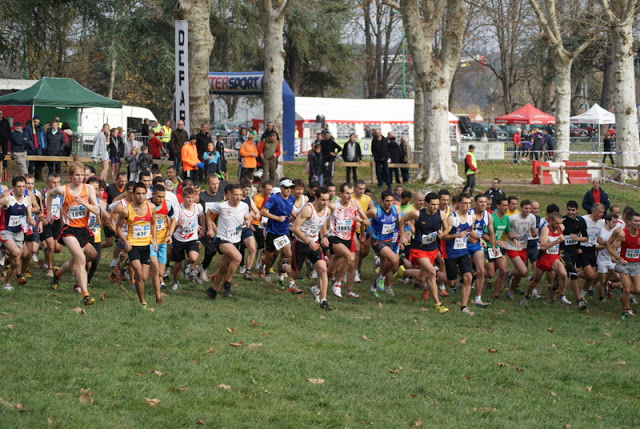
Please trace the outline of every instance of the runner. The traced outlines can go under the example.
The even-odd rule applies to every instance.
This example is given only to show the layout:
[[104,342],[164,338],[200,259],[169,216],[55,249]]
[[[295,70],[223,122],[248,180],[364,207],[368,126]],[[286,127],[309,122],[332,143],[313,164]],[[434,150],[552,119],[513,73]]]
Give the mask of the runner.
[[[116,226],[115,224],[121,212],[126,212],[128,204],[133,203],[133,195],[136,182],[130,181],[125,185],[126,191],[123,198],[117,197],[112,203],[108,205],[107,209],[110,214],[106,223],[111,231],[116,231]],[[123,249],[123,246],[119,239],[117,239],[117,247],[118,251],[116,265],[109,276],[109,280],[115,283],[118,283],[125,278],[126,270],[128,265],[127,256]],[[123,226],[123,234],[126,234],[128,230],[125,223]]]
[[477,307],[486,308],[490,305],[483,302],[481,298],[485,280],[484,248],[488,247],[483,240],[484,236],[490,241],[492,249],[495,249],[495,236],[493,228],[493,219],[487,210],[488,200],[486,194],[477,194],[475,197],[475,208],[470,209],[469,213],[472,223],[472,229],[480,239],[469,238],[468,243],[468,251],[475,269],[476,274],[475,283],[475,298],[474,302]]
[[467,306],[471,290],[472,276],[472,265],[468,249],[468,241],[469,237],[478,240],[480,239],[471,228],[472,219],[469,213],[471,197],[467,194],[463,193],[458,196],[458,209],[454,211],[448,216],[444,230],[446,234],[442,238],[443,244],[441,247],[442,255],[445,261],[445,266],[448,280],[451,287],[455,285],[459,271],[462,276],[463,283],[461,293],[461,313],[469,315],[473,315]]
[[15,274],[18,285],[24,285],[27,279],[20,272],[22,248],[24,244],[24,232],[28,226],[33,226],[34,222],[31,210],[31,199],[25,195],[26,185],[26,180],[24,176],[19,175],[12,178],[12,191],[3,193],[0,199],[0,208],[2,211],[0,225],[0,239],[4,253],[9,257],[9,267],[6,272],[3,290],[10,291],[14,289],[10,282]]
[[[578,259],[578,255],[581,251],[580,242],[586,242],[588,238],[587,226],[584,218],[578,216],[578,203],[572,200],[567,202],[566,207],[567,213],[563,219],[565,240],[561,244],[562,258],[566,268],[569,278],[569,284],[578,302],[579,309],[586,309],[587,304],[581,297],[577,279],[578,275],[576,268]],[[565,297],[565,301],[561,300],[564,305],[572,305]]]
[[[371,244],[371,227],[364,228],[360,224],[356,230],[356,235],[358,239],[359,247],[357,266],[357,270],[353,275],[353,282],[358,283],[361,281],[360,272],[363,260],[369,255]],[[363,180],[356,180],[355,183],[353,198],[359,202],[364,212],[368,214],[370,210],[376,211],[376,207],[372,199],[365,194],[366,184]],[[349,282],[349,271],[347,274]]]
[[518,209],[518,202],[519,200],[517,196],[510,196],[507,198],[508,204],[508,209],[506,215],[510,217],[520,212]]
[[605,223],[600,235],[597,239],[598,244],[597,249],[597,269],[598,277],[597,282],[599,286],[599,296],[600,302],[606,302],[606,297],[611,298],[611,290],[614,282],[619,282],[619,277],[615,270],[615,264],[607,249],[606,245],[614,230],[618,228],[618,224],[619,216],[614,213],[608,213],[604,219]]
[[[271,267],[278,254],[283,254],[278,272],[278,287],[283,291],[286,287],[284,281],[284,273],[281,265],[288,264],[291,258],[291,242],[288,233],[288,221],[290,217],[295,197],[291,194],[295,186],[291,179],[284,177],[279,184],[280,192],[272,195],[263,206],[261,213],[262,216],[268,218],[266,229],[264,263],[266,272],[270,274],[276,274]],[[294,286],[289,292],[296,294],[301,293],[301,290]]]
[[[203,210],[203,213],[208,213],[215,204],[223,201],[225,197],[224,187],[220,190],[220,180],[218,176],[214,174],[207,175],[207,189],[199,194],[197,199]],[[199,270],[197,273],[202,281],[204,282],[209,280],[208,268],[217,252],[214,243],[214,239],[207,234],[204,234],[200,240],[204,248],[205,252],[204,257]],[[206,223],[201,227],[206,228]],[[192,275],[196,275],[195,271]],[[215,220],[216,215],[213,215]]]
[[378,299],[380,296],[378,291],[384,291],[391,295],[395,294],[392,287],[392,281],[402,275],[405,269],[402,265],[399,269],[399,260],[398,253],[399,249],[398,238],[399,231],[398,226],[400,217],[397,209],[394,203],[395,200],[393,194],[390,190],[386,190],[381,193],[381,204],[374,209],[370,209],[367,213],[371,220],[372,230],[371,246],[380,259],[380,272],[369,292]]
[[[47,205],[47,195],[48,191],[59,186],[61,181],[60,175],[56,173],[51,173],[47,179],[47,188],[44,192],[43,204],[44,208],[43,230],[41,235],[41,239],[46,245],[44,252],[45,256],[45,269],[47,270],[46,277],[53,277],[54,273],[54,264],[53,257],[54,253],[60,253],[62,246],[57,240],[61,229],[60,213],[62,205],[62,196],[58,195],[53,199],[50,208]],[[50,222],[49,220],[48,211],[51,211]]]
[[[510,234],[513,239],[505,242],[505,251],[515,268],[507,275],[511,277],[510,289],[507,290],[506,297],[509,299],[514,299],[514,293],[518,291],[520,280],[524,277],[526,277],[528,272],[526,264],[527,258],[527,247],[529,236],[533,237],[537,237],[536,222],[536,218],[531,212],[531,201],[525,199],[520,202],[520,211],[515,211],[515,214],[509,216],[509,225]],[[510,197],[510,201],[517,201],[516,197]]]
[[42,230],[42,223],[40,220],[42,216],[42,194],[35,187],[35,179],[32,174],[25,175],[26,185],[25,195],[30,198],[32,217],[34,221],[34,226],[27,225],[24,234],[24,244],[22,248],[20,273],[26,278],[34,277],[29,268],[30,263],[35,257],[35,262],[38,262],[38,252],[40,245],[40,233]]
[[[252,228],[257,245],[256,264],[256,270],[258,270],[258,274],[261,278],[265,276],[264,267],[262,263],[264,248],[265,233],[264,228],[266,225],[268,219],[258,216],[252,221]],[[256,194],[253,198],[257,209],[261,211],[265,203],[270,197],[274,185],[269,181],[264,181],[261,186],[261,192]],[[264,223],[261,221],[265,219]]]
[[428,294],[424,293],[429,290],[437,313],[445,313],[449,311],[439,300],[437,291],[436,274],[434,263],[438,254],[439,242],[444,235],[442,229],[446,222],[445,214],[438,209],[439,197],[434,193],[428,193],[424,199],[425,206],[419,210],[413,210],[400,219],[400,240],[402,244],[408,242],[408,234],[404,228],[409,222],[414,222],[414,231],[409,260],[417,269],[406,270],[404,274],[414,277],[422,286],[426,276],[427,286],[423,290],[423,298],[428,300]]
[[[144,283],[148,279],[150,268],[150,246],[157,252],[156,220],[155,209],[147,200],[147,188],[141,181],[134,186],[134,198],[132,203],[128,204],[127,211],[121,211],[116,222],[116,232],[123,245],[124,250],[128,253],[130,272],[130,276],[134,279],[139,300],[142,307],[146,308],[147,304],[144,294]],[[122,227],[126,219],[127,225],[127,235],[123,233]],[[155,297],[159,298],[159,289]]]
[[[182,261],[187,260],[185,270],[185,278],[190,278],[189,274],[198,272],[196,262],[199,256],[199,248],[198,239],[204,235],[204,228],[200,225],[206,225],[203,211],[201,204],[195,204],[196,191],[192,186],[187,186],[182,190],[183,199],[183,203],[178,206],[176,216],[176,221],[169,230],[168,234],[172,236],[172,250],[171,254],[174,265],[172,272],[173,276],[172,290],[179,290],[179,279]],[[203,284],[199,276],[195,276],[191,278],[198,284]]]
[[489,279],[493,279],[497,267],[499,275],[495,283],[495,288],[492,297],[494,300],[499,298],[499,295],[504,286],[505,280],[507,276],[506,259],[504,255],[504,249],[506,240],[511,240],[509,217],[506,214],[508,207],[508,202],[506,198],[502,198],[497,200],[497,209],[492,215],[492,221],[494,230],[496,247],[491,247],[487,248],[487,253],[486,274]]
[[93,239],[91,243],[96,253],[96,257],[91,261],[87,263],[87,283],[89,287],[99,264],[101,258],[102,242],[102,225],[107,223],[109,215],[106,202],[102,197],[107,186],[104,181],[95,176],[91,176],[87,181],[87,184],[93,186],[97,196],[100,216],[90,213],[88,227],[93,235]]
[[[58,240],[67,247],[71,255],[71,259],[63,264],[54,274],[51,284],[54,289],[58,288],[60,279],[64,273],[74,270],[77,285],[80,289],[84,305],[92,305],[96,302],[89,294],[87,287],[87,280],[86,261],[94,260],[96,253],[92,246],[87,246],[91,239],[91,233],[88,228],[89,212],[99,215],[99,210],[94,187],[82,183],[84,172],[84,165],[78,162],[69,164],[68,173],[71,178],[71,184],[50,189],[47,193],[47,206],[51,208],[53,199],[58,195],[62,195],[63,199],[61,211],[64,226],[61,230]],[[48,213],[48,221],[52,222],[52,213]]]
[[[355,265],[355,248],[353,242],[353,237],[357,223],[362,223],[364,227],[370,226],[370,221],[360,205],[358,201],[352,199],[353,191],[353,185],[349,183],[343,183],[340,187],[340,196],[338,200],[329,204],[331,212],[328,236],[329,245],[332,254],[330,262],[328,266],[328,279],[335,274],[336,281],[332,287],[332,293],[337,297],[341,298],[342,279],[351,265]],[[348,290],[347,297],[356,298],[359,296],[352,290]]]
[[605,209],[604,204],[598,203],[592,204],[591,214],[583,215],[586,225],[588,240],[580,243],[581,251],[578,255],[578,266],[583,269],[579,277],[583,279],[583,288],[580,296],[584,299],[587,293],[593,296],[592,286],[596,276],[597,260],[596,247],[603,228],[605,223],[603,218]]
[[[106,190],[107,196],[106,202],[107,206],[111,205],[117,197],[123,194],[126,194],[127,173],[123,171],[118,173],[118,174],[113,184],[108,185]],[[106,224],[103,228],[105,238],[102,242],[102,248],[108,248],[114,245],[115,236],[116,236],[115,232]],[[117,258],[120,252],[120,248],[116,245],[113,250],[111,263],[110,264],[110,268],[116,268],[117,262]]]
[[556,273],[557,280],[559,284],[559,292],[562,298],[565,296],[567,285],[567,273],[564,265],[559,256],[560,244],[565,240],[563,220],[560,213],[555,212],[548,215],[547,220],[548,224],[544,225],[540,232],[540,256],[536,263],[533,276],[527,287],[527,291],[519,304],[523,307],[527,305],[532,295],[532,291],[537,288],[542,277],[545,273],[552,271]]
[[[251,274],[252,267],[256,258],[257,250],[257,246],[253,231],[251,227],[243,227],[242,233],[240,250],[244,266],[237,271],[242,274],[244,280],[253,281],[253,277]],[[260,212],[250,194],[253,188],[250,180],[245,178],[239,182],[243,192],[243,197],[242,201],[249,207],[252,214],[252,223],[254,218],[260,218]],[[244,253],[246,248],[247,254],[245,259]]]
[[[242,238],[243,227],[250,227],[253,215],[248,205],[242,201],[243,193],[240,184],[228,184],[225,188],[225,194],[229,195],[229,200],[221,203],[215,203],[213,207],[209,209],[207,213],[218,214],[217,232],[214,243],[217,250],[221,255],[217,271],[211,275],[212,286],[207,289],[207,294],[211,299],[215,299],[222,283],[223,297],[232,297],[231,288],[231,281],[242,259],[239,249]],[[207,235],[212,238],[214,234],[213,222],[211,216],[207,216]]]
[[318,187],[315,192],[315,198],[313,203],[307,203],[299,213],[291,229],[294,235],[292,246],[293,250],[292,266],[285,265],[291,278],[297,279],[305,259],[312,264],[317,275],[318,285],[311,287],[310,291],[315,301],[320,304],[320,307],[328,311],[333,309],[327,300],[328,279],[327,272],[327,266],[320,243],[321,239],[327,246],[329,241],[326,237],[326,224],[330,214],[329,203],[329,190],[325,187]]
[[178,206],[166,198],[168,192],[163,184],[157,182],[154,186],[153,194],[150,202],[155,206],[156,214],[155,222],[156,226],[157,251],[150,244],[150,259],[152,280],[157,304],[162,304],[161,289],[164,285],[163,276],[167,262],[168,252],[168,245],[172,242],[172,237],[167,233],[171,228],[175,229],[175,223],[176,213],[174,208]]
[[[622,293],[621,297],[622,311],[622,320],[635,315],[634,311],[630,307],[630,294],[640,294],[640,237],[638,233],[640,228],[640,214],[636,212],[631,212],[631,220],[626,228],[615,228],[606,244],[609,255],[617,261],[615,269],[619,273],[622,284]],[[618,253],[618,247],[620,247],[620,251]]]

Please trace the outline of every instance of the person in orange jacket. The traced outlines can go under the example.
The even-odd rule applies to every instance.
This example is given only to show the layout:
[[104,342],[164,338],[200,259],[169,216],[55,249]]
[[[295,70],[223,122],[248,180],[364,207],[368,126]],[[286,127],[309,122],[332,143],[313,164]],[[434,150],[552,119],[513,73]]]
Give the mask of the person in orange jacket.
[[198,177],[198,170],[203,167],[203,162],[199,159],[196,145],[197,135],[191,135],[189,141],[182,146],[181,153],[181,157],[183,168],[184,179],[196,180]]
[[239,151],[241,158],[241,167],[240,178],[247,178],[251,180],[253,176],[254,171],[257,165],[258,150],[254,143],[255,137],[253,134],[249,134],[246,139],[241,145]]

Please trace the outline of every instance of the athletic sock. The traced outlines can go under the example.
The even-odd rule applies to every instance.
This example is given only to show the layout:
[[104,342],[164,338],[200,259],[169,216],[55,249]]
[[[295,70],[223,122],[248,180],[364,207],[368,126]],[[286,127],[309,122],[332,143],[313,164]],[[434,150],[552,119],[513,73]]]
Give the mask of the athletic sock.
[[440,284],[439,287],[440,290],[445,290],[445,288],[444,284]]
[[294,286],[295,286],[295,282],[294,280],[290,280],[289,283],[289,287]]
[[475,296],[475,302],[480,302],[481,300],[481,296]]
[[81,297],[83,298],[88,295],[89,295],[88,291],[85,291],[81,293]]
[[585,297],[587,292],[583,290],[581,290],[580,293],[580,300],[581,300]]

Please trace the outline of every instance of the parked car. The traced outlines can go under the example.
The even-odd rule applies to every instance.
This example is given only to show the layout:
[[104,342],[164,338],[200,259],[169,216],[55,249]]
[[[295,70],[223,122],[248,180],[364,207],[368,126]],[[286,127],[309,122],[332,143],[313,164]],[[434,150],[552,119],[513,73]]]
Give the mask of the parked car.
[[499,126],[494,124],[490,124],[486,122],[472,122],[471,125],[474,134],[477,138],[481,138],[484,133],[488,133],[490,126],[493,125],[496,127],[496,131],[498,140],[510,140],[510,134],[504,129]]
[[581,128],[574,124],[570,124],[570,137],[588,137],[588,131],[587,129]]

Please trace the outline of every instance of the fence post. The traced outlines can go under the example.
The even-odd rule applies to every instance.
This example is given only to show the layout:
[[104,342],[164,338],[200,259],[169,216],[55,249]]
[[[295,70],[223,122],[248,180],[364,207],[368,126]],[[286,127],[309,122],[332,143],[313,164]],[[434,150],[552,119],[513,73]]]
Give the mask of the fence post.
[[605,170],[605,166],[606,165],[602,164],[601,169],[601,183],[604,183],[605,179],[605,174],[606,174]]
[[375,183],[375,161],[372,161],[370,164],[371,171],[370,174],[370,181],[372,184]]
[[560,168],[560,173],[559,171],[560,177],[560,184],[563,185],[564,185],[564,165],[561,164],[559,168]]
[[640,186],[640,165],[639,165],[635,168],[637,168],[638,174],[637,176],[639,184]]

